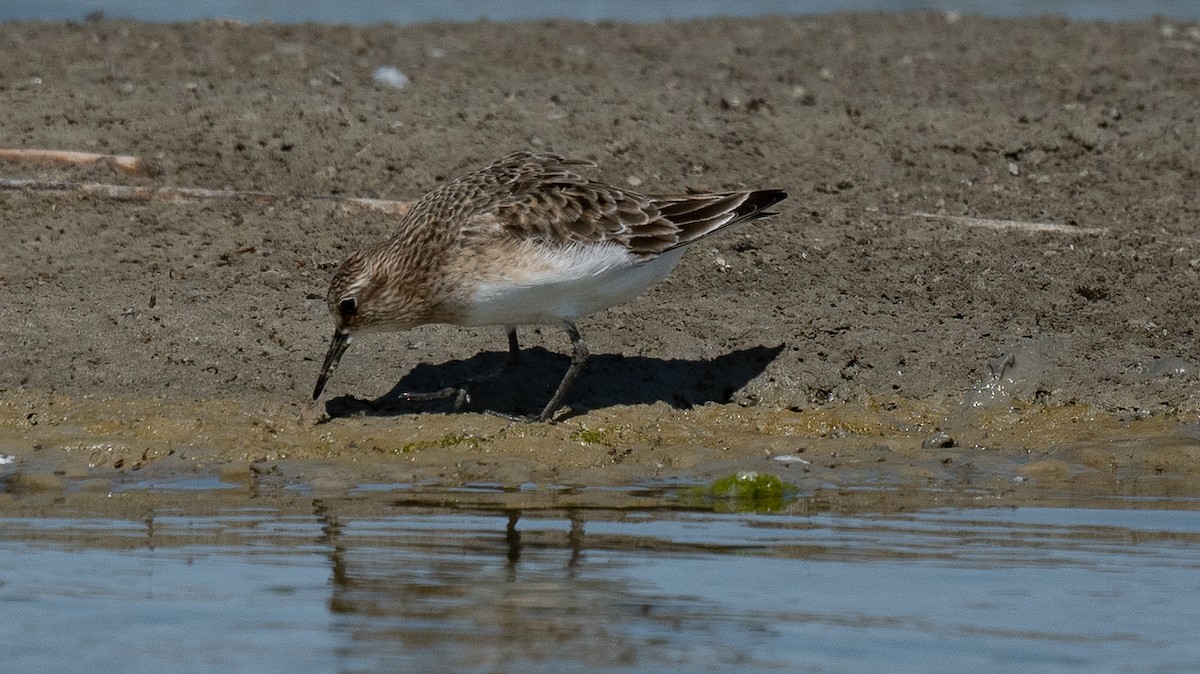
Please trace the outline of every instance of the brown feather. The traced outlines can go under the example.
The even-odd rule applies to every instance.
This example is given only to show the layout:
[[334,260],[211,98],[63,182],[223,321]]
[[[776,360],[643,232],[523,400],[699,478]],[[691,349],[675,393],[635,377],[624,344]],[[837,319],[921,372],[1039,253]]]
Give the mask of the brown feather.
[[[462,221],[485,215],[488,222],[497,222],[506,237],[552,245],[611,242],[628,247],[635,254],[648,258],[692,242],[730,224],[769,216],[764,210],[787,196],[780,190],[745,191],[671,196],[651,196],[582,178],[572,168],[593,166],[590,162],[567,160],[558,155],[518,152],[493,165],[449,183],[424,197],[408,216],[415,222],[436,215]],[[477,236],[496,236],[494,229],[486,231],[467,226],[460,231],[465,240]],[[447,214],[446,205],[459,212]]]
[[[447,319],[437,298],[465,290],[431,287],[452,282],[439,272],[454,256],[481,259],[505,243],[513,245],[534,244],[551,247],[601,243],[616,243],[643,260],[649,260],[733,224],[774,215],[764,210],[787,197],[782,190],[763,190],[652,196],[586,179],[575,171],[595,166],[592,162],[524,151],[513,153],[486,167],[447,182],[421,197],[401,220],[393,237],[351,257],[335,277],[327,294],[331,309],[356,288],[381,295],[376,301],[367,303],[353,323],[366,324],[372,319],[370,305],[392,307],[387,313],[413,323]],[[410,292],[410,282],[419,279],[425,286],[421,293]],[[383,276],[399,275],[386,283]]]

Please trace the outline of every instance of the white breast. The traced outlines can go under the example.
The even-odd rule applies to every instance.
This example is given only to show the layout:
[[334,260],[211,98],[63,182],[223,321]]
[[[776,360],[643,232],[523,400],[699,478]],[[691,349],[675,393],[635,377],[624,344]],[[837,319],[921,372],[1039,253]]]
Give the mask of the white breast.
[[481,284],[474,295],[473,305],[462,323],[469,326],[519,324],[554,324],[570,320],[629,301],[642,293],[652,284],[665,278],[677,264],[683,252],[682,247],[642,263],[624,247],[614,244],[590,244],[557,249],[530,246],[529,264],[513,270],[500,279]]

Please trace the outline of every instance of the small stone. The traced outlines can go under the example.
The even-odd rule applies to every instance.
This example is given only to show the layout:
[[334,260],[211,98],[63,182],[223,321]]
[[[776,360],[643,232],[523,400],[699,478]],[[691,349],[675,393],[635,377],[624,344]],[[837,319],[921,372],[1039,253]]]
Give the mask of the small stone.
[[921,445],[923,449],[948,448],[954,447],[956,443],[954,439],[947,433],[943,431],[938,431],[923,441]]
[[387,86],[398,89],[404,89],[409,83],[409,78],[404,73],[394,66],[381,66],[376,68],[373,74],[373,80]]
[[811,464],[811,462],[795,454],[784,454],[782,455],[776,455],[772,457],[772,460],[786,464],[799,463],[797,464],[807,465]]

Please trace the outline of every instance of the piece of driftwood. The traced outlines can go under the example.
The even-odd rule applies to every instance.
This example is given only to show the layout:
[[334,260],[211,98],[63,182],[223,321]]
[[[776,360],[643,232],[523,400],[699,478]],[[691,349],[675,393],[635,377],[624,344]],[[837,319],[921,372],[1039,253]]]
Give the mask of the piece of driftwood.
[[158,162],[148,161],[136,156],[128,155],[116,155],[64,150],[54,150],[30,148],[0,148],[0,159],[16,162],[36,163],[43,162],[63,165],[82,166],[105,164],[130,175],[156,176],[163,172]]
[[1104,234],[1108,232],[1106,228],[1074,226],[1056,223],[985,218],[918,212],[911,212],[906,215],[927,219],[939,219],[966,226],[1002,230],[1016,230],[1030,232],[1048,232],[1066,234],[1091,235]]
[[[0,177],[0,190],[39,192],[57,192],[125,201],[138,201],[176,203],[212,200],[231,200],[255,202],[309,201],[332,202],[346,207],[402,215],[410,209],[412,202],[327,195],[322,196],[282,195],[262,192],[162,186],[132,186],[87,182],[44,180]],[[32,148],[0,148],[0,159],[18,163],[51,163],[73,166],[87,166],[103,164],[130,175],[155,176],[162,174],[161,164],[135,156]]]
[[404,215],[411,207],[411,202],[367,198],[332,196],[279,195],[264,192],[159,186],[130,186],[88,182],[52,181],[0,177],[0,190],[39,192],[57,192],[125,201],[136,201],[178,203],[212,200],[231,200],[264,203],[291,201],[311,201],[336,203],[346,207],[380,212],[396,215]]

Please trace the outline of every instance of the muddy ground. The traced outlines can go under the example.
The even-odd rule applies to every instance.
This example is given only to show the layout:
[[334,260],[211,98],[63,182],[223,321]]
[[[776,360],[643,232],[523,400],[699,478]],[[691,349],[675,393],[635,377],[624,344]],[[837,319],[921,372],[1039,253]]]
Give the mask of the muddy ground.
[[[0,189],[0,460],[9,504],[208,476],[246,487],[240,495],[295,487],[340,494],[359,484],[602,486],[707,479],[742,470],[771,471],[811,492],[883,485],[921,494],[976,491],[1011,500],[1072,491],[1097,495],[1193,495],[1200,462],[1200,343],[1195,328],[1200,306],[1200,27],[1157,21],[1129,25],[920,15],[703,21],[650,25],[551,23],[340,27],[206,23],[168,26],[118,22],[0,25],[0,146],[134,154],[160,164],[159,176],[130,176],[105,166],[69,169],[48,164],[0,163],[4,178],[260,191],[296,197],[280,201],[122,201],[55,190]],[[599,178],[651,192],[752,187],[787,189],[780,216],[698,243],[670,278],[633,303],[587,318],[579,324],[594,355],[557,425],[514,425],[476,410],[536,411],[567,366],[566,339],[557,329],[523,329],[527,355],[519,375],[479,387],[469,412],[397,402],[395,392],[450,384],[501,362],[504,331],[437,326],[358,340],[318,404],[308,399],[332,328],[322,297],[338,262],[354,248],[389,235],[395,216],[308,197],[335,195],[409,200],[451,177],[523,147],[595,160]],[[390,64],[410,78],[402,90],[374,81],[373,70]]]

